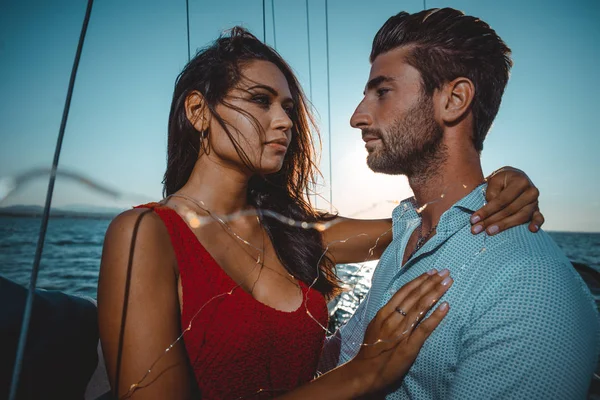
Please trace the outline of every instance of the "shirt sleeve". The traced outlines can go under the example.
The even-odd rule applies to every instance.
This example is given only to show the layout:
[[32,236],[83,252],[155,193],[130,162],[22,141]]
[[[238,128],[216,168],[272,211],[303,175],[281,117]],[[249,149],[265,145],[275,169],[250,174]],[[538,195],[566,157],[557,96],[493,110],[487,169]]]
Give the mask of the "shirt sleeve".
[[462,333],[461,340],[462,344],[456,372],[450,388],[450,399],[585,399],[598,356],[598,315],[590,294],[583,282],[570,265],[561,260],[548,257],[540,257],[521,260],[513,265],[497,266],[509,270],[502,280],[482,291],[469,319],[470,323]]

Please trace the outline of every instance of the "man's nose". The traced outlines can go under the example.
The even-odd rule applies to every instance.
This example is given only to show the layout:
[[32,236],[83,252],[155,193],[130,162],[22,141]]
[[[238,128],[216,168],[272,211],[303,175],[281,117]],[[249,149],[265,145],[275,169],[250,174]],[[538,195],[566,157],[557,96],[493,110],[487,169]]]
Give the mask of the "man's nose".
[[357,107],[352,116],[350,120],[351,126],[358,129],[363,129],[368,127],[372,125],[372,120],[371,116],[366,109],[365,105],[363,100]]

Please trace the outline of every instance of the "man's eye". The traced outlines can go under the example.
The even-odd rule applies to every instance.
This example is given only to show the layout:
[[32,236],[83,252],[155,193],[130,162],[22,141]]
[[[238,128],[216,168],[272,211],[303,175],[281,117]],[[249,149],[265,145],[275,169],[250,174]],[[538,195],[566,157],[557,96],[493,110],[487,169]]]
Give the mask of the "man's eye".
[[376,92],[378,97],[382,97],[384,95],[391,90],[387,88],[378,88]]

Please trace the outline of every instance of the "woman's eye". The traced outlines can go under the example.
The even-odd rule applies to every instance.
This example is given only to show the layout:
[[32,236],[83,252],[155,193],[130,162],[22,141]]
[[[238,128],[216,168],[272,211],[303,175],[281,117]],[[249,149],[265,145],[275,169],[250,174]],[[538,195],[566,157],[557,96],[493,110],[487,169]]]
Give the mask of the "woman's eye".
[[293,107],[284,107],[284,111],[286,112],[288,116],[292,115],[293,111],[294,111]]
[[268,106],[270,103],[268,96],[263,95],[259,95],[257,96],[253,96],[251,99],[252,101],[261,105],[263,105]]

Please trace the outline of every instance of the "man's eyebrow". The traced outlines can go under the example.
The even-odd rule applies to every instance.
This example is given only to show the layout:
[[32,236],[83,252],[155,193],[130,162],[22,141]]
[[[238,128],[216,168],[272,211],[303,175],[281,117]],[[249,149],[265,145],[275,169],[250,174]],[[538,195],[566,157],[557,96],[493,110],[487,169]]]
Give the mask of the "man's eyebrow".
[[387,82],[391,82],[395,81],[395,78],[393,77],[381,75],[372,79],[367,83],[365,91],[364,90],[363,95],[366,94],[366,91],[372,90],[378,86],[382,83]]
[[[263,89],[269,92],[274,96],[278,96],[279,94],[277,90],[270,86],[262,84],[258,84],[253,86],[246,89],[247,90],[259,89]],[[283,102],[292,102],[293,104],[293,99],[289,97],[283,98]]]

